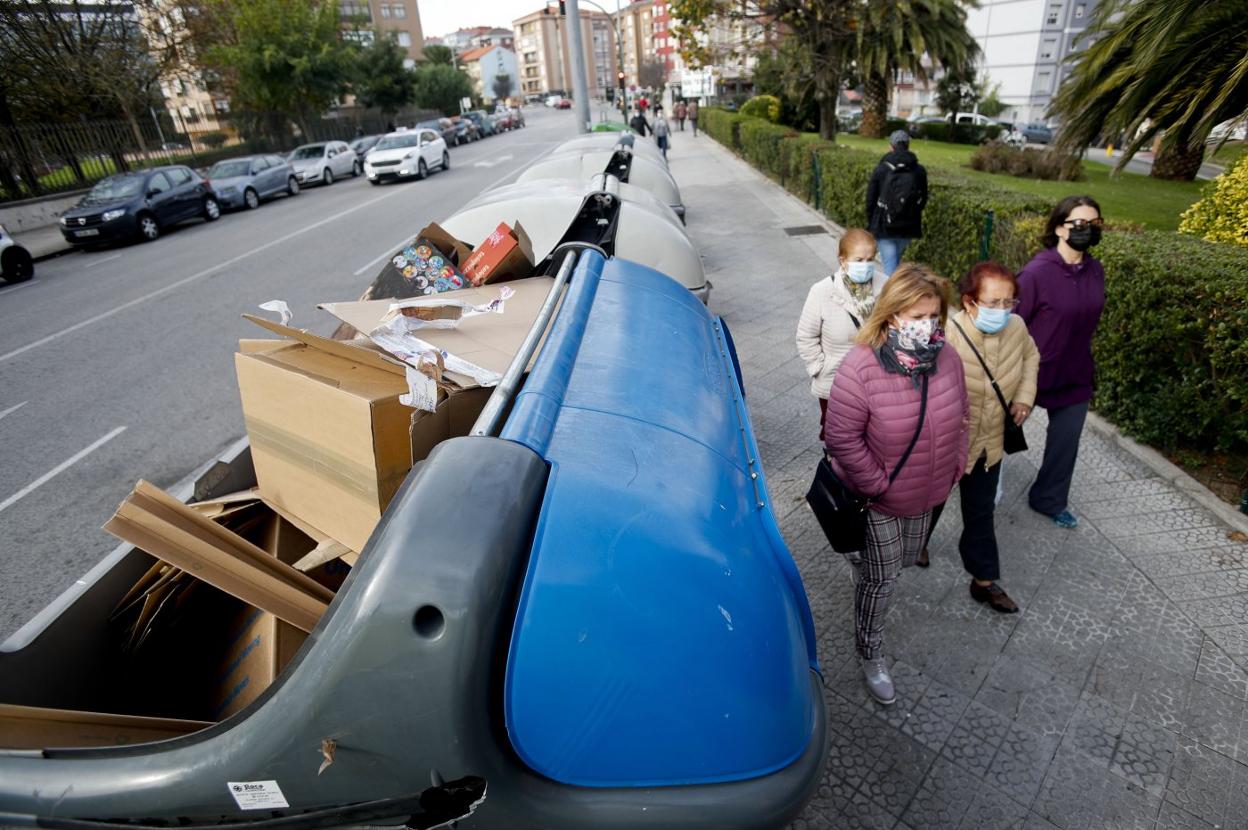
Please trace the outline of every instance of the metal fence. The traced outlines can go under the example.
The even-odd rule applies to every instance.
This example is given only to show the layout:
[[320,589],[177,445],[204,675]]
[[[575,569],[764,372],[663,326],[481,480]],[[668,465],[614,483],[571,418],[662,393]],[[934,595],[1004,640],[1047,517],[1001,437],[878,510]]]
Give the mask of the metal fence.
[[239,113],[221,121],[222,130],[195,133],[172,131],[152,120],[134,123],[127,121],[86,121],[75,124],[22,125],[15,128],[0,127],[0,203],[84,189],[110,174],[166,164],[187,164],[201,169],[229,156],[262,152],[286,152],[302,142],[352,139],[358,135],[382,133],[396,126],[409,126],[441,115],[429,110],[411,110],[393,116],[356,108],[337,110],[329,116],[294,120],[280,113]]

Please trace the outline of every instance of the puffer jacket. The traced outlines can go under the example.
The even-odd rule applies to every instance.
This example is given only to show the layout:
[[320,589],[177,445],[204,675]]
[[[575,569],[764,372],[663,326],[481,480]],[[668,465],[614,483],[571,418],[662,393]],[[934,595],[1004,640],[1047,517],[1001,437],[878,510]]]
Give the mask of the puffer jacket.
[[[796,336],[797,350],[811,379],[811,393],[820,399],[827,399],[837,367],[854,346],[854,342],[858,329],[850,315],[854,315],[862,324],[863,318],[854,310],[855,305],[842,271],[815,283],[810,290],[799,319]],[[881,268],[876,268],[872,286],[874,295],[878,295],[887,279]]]
[[1004,330],[990,336],[976,328],[970,315],[963,310],[954,317],[966,337],[952,323],[947,330],[949,342],[962,358],[970,409],[969,449],[966,472],[970,472],[978,460],[986,454],[985,466],[990,467],[998,463],[1004,455],[1005,412],[982,367],[968,343],[969,338],[992,372],[1007,403],[1034,406],[1040,361],[1040,354],[1021,317],[1012,313]]
[[961,359],[956,351],[947,345],[940,351],[933,371],[929,373],[927,413],[915,449],[890,487],[887,479],[905,451],[918,426],[921,392],[909,377],[885,370],[873,349],[858,344],[843,361],[835,377],[829,398],[824,437],[835,473],[852,489],[872,499],[876,510],[892,516],[917,516],[944,502],[966,466],[969,437],[964,425],[970,413]]

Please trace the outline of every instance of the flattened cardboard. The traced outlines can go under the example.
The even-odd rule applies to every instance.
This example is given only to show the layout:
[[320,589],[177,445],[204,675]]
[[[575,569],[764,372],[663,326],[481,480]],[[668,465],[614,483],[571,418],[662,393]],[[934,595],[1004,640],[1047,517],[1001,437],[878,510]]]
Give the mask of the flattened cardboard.
[[210,726],[210,722],[111,714],[0,704],[0,747],[8,749],[36,749],[122,746],[169,739],[197,732]]
[[[297,341],[339,358],[402,376],[406,373],[403,362],[388,355],[367,341],[345,341],[321,337],[306,331],[282,325],[266,319],[249,314],[243,314],[244,318],[272,332]],[[240,342],[240,353],[247,354],[258,353],[271,350],[260,347],[257,341],[245,340]],[[272,341],[260,341],[260,343],[272,343]]]

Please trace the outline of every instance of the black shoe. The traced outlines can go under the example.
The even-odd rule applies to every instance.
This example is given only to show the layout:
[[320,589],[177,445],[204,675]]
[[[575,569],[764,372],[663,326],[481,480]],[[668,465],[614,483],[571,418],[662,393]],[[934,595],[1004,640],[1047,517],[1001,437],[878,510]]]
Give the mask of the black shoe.
[[915,563],[918,567],[927,568],[930,566],[930,561],[928,549],[924,547],[916,559]]
[[1005,614],[1017,613],[1019,608],[1003,589],[994,582],[986,586],[981,585],[973,579],[970,585],[970,594],[972,598],[981,603],[987,603],[994,611]]

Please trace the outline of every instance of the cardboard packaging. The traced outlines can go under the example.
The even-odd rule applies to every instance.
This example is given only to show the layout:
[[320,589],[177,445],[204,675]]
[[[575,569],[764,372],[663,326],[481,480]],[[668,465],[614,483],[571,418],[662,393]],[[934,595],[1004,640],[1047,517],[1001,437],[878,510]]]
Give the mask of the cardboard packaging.
[[0,704],[0,747],[8,749],[29,749],[122,746],[179,737],[209,727],[210,722],[111,714]]
[[431,223],[418,233],[411,243],[396,251],[380,272],[364,295],[366,299],[401,299],[444,292],[465,287],[469,283],[462,267],[471,255],[471,247],[452,236],[436,223]]
[[501,221],[496,230],[473,251],[462,267],[463,273],[475,286],[527,277],[532,274],[534,267],[532,243],[518,220],[514,228]]

